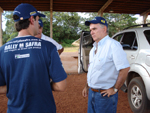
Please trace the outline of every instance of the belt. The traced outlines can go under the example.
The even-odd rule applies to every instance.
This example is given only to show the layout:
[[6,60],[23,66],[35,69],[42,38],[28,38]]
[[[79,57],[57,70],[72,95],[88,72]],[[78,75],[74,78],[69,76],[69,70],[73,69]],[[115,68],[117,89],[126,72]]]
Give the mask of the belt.
[[95,89],[91,88],[92,91],[96,92],[100,92],[101,94],[101,92],[106,90],[102,89]]

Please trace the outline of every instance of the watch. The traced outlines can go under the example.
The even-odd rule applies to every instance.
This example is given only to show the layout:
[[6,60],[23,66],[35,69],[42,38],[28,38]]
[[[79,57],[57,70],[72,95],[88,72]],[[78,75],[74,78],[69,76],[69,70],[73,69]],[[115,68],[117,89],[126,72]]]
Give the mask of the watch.
[[117,92],[118,92],[118,88],[117,90],[114,86],[114,91]]

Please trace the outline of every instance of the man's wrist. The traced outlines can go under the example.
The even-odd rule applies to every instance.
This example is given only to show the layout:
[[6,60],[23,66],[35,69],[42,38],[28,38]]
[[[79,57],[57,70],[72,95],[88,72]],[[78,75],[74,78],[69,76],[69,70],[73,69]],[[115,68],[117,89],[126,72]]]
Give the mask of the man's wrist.
[[118,89],[114,87],[113,88],[114,92],[117,93],[118,91]]

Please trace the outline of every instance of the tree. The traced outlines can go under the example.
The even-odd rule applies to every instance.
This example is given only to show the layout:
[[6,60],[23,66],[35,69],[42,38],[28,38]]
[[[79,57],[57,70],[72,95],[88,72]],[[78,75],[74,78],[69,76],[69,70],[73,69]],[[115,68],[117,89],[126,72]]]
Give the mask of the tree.
[[3,37],[2,35],[3,39],[2,37],[3,44],[5,44],[9,38],[9,35],[5,33],[7,32],[5,31],[3,31]]
[[[53,37],[56,41],[60,43],[64,46],[68,46],[72,44],[71,43],[75,40],[78,39],[80,35],[79,32],[80,28],[80,24],[82,20],[82,17],[79,16],[78,13],[72,12],[53,12]],[[48,32],[46,32],[46,28],[49,32],[50,19],[49,16],[50,18],[50,12],[45,12],[46,18],[44,18],[42,19],[44,23],[44,27],[43,32],[44,34],[49,36],[50,33]]]
[[[15,23],[12,17],[13,17],[13,12],[11,11],[4,11],[3,15],[7,21],[6,24],[6,28],[4,32],[3,33],[3,44],[15,37],[16,35],[17,37],[17,32],[14,25]],[[12,37],[13,35],[14,37]]]

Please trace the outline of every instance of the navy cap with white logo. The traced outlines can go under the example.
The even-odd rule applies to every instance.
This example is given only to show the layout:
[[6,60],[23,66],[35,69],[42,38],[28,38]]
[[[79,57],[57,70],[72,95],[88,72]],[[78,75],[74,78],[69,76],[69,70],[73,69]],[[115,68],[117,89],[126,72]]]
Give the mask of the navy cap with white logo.
[[102,17],[95,17],[93,20],[87,21],[85,23],[86,26],[88,26],[92,23],[93,24],[98,24],[99,23],[105,25],[107,28],[108,26],[107,21]]
[[15,22],[26,19],[31,18],[29,17],[34,16],[45,17],[45,15],[38,12],[35,7],[34,7],[30,4],[26,3],[22,3],[18,5],[14,10],[13,15],[16,15],[20,18],[16,20],[14,20]]

